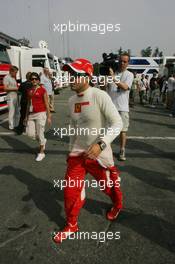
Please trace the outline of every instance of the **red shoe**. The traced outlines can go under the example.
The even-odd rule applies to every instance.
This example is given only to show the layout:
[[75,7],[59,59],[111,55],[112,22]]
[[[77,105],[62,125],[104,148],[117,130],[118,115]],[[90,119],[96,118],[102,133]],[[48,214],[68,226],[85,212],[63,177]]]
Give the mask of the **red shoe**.
[[73,225],[69,224],[68,225],[67,224],[63,230],[58,232],[59,233],[54,234],[55,236],[54,235],[53,239],[55,243],[60,243],[64,240],[66,239],[74,233],[78,231],[79,229],[77,224],[72,226]]
[[107,212],[106,217],[107,219],[111,221],[115,220],[118,216],[121,210],[120,208],[114,207],[112,208],[111,209],[111,210]]

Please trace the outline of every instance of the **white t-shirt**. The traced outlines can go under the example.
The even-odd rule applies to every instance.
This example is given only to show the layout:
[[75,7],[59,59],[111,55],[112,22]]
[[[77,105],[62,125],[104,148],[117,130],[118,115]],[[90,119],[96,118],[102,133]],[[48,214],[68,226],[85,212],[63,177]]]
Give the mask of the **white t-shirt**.
[[139,82],[140,91],[146,91],[147,85],[147,80],[145,79],[141,79]]
[[137,77],[136,76],[133,80],[131,88],[131,90],[137,90],[139,82],[139,78]]
[[9,74],[8,74],[4,77],[3,82],[4,86],[8,87],[5,89],[7,89],[6,91],[8,95],[9,98],[13,98],[17,97],[17,92],[15,91],[9,91],[8,93],[8,88],[10,89],[14,89],[18,88],[17,82],[16,82],[15,78],[14,78]]
[[53,93],[52,87],[52,83],[50,79],[44,74],[42,74],[40,79],[40,83],[43,84],[43,85],[45,88],[48,94],[48,95],[52,95]]
[[120,76],[120,82],[124,83],[128,85],[128,90],[121,89],[116,86],[118,85],[113,82],[114,83],[108,83],[107,87],[107,91],[111,98],[118,111],[129,112],[129,94],[132,84],[134,77],[133,73],[127,70],[126,70],[123,72],[117,73],[116,76]]
[[168,80],[168,87],[167,91],[170,92],[172,92],[174,89],[174,85],[175,81],[174,77],[170,77]]
[[71,127],[77,130],[75,134],[71,132],[70,137],[70,155],[79,155],[88,149],[91,144],[96,143],[101,139],[105,142],[107,146],[99,155],[98,160],[105,166],[114,166],[112,150],[110,144],[120,133],[122,129],[123,125],[121,118],[117,110],[108,94],[106,92],[94,87],[90,87],[80,95],[76,95],[72,96],[69,100],[69,105],[71,120]]

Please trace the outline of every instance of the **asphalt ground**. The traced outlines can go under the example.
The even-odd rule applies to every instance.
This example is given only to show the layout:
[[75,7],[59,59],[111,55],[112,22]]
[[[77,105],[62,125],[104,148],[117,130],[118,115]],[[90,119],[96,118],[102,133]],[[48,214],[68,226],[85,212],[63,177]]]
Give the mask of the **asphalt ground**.
[[[72,93],[68,88],[55,97],[56,112],[53,116],[53,123],[51,128],[47,128],[47,145],[46,158],[41,162],[35,162],[36,142],[23,135],[19,136],[12,133],[7,129],[7,113],[0,113],[0,221],[0,264],[32,264],[85,263],[156,264],[175,264],[175,258],[175,135],[175,119],[169,117],[167,112],[161,105],[153,109],[146,106],[137,105],[131,109],[129,137],[127,145],[127,162],[120,162],[116,159],[119,148],[118,138],[112,145],[116,164],[121,171],[121,186],[124,197],[124,209],[115,222],[108,222],[105,217],[106,212],[111,206],[110,200],[97,188],[86,188],[86,203],[80,214],[79,222],[80,232],[88,232],[86,236],[65,241],[58,246],[53,243],[51,237],[53,230],[58,230],[64,226],[64,210],[63,191],[54,186],[54,180],[63,180],[66,167],[66,158],[68,151],[68,137],[59,138],[58,134],[54,136],[54,128],[68,127],[69,121],[67,102],[68,98]],[[86,175],[88,179],[92,179],[90,175]],[[96,232],[96,237],[91,235]],[[107,240],[107,233],[110,234]]]

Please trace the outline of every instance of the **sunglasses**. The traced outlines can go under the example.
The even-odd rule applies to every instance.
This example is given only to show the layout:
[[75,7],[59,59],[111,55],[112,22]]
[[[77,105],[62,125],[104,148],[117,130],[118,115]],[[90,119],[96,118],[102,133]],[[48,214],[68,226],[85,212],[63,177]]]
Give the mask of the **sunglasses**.
[[40,80],[37,78],[31,78],[31,81],[36,80]]

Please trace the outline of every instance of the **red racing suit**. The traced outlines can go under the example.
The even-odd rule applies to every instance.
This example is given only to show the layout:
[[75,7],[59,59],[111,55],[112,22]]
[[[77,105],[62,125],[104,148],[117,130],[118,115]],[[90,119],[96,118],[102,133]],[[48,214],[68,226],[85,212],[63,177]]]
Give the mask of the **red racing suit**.
[[[79,213],[85,202],[84,187],[84,183],[85,175],[89,173],[99,182],[101,179],[105,183],[104,186],[103,192],[108,195],[111,199],[114,205],[118,208],[122,208],[122,193],[120,189],[119,180],[119,169],[115,166],[105,168],[100,165],[97,160],[90,159],[86,159],[83,155],[79,156],[69,156],[67,160],[68,165],[65,178],[67,183],[64,189],[65,212],[66,214],[67,222],[73,225],[77,222]],[[69,184],[72,180],[74,182],[73,186]],[[109,179],[112,186],[108,184]]]

